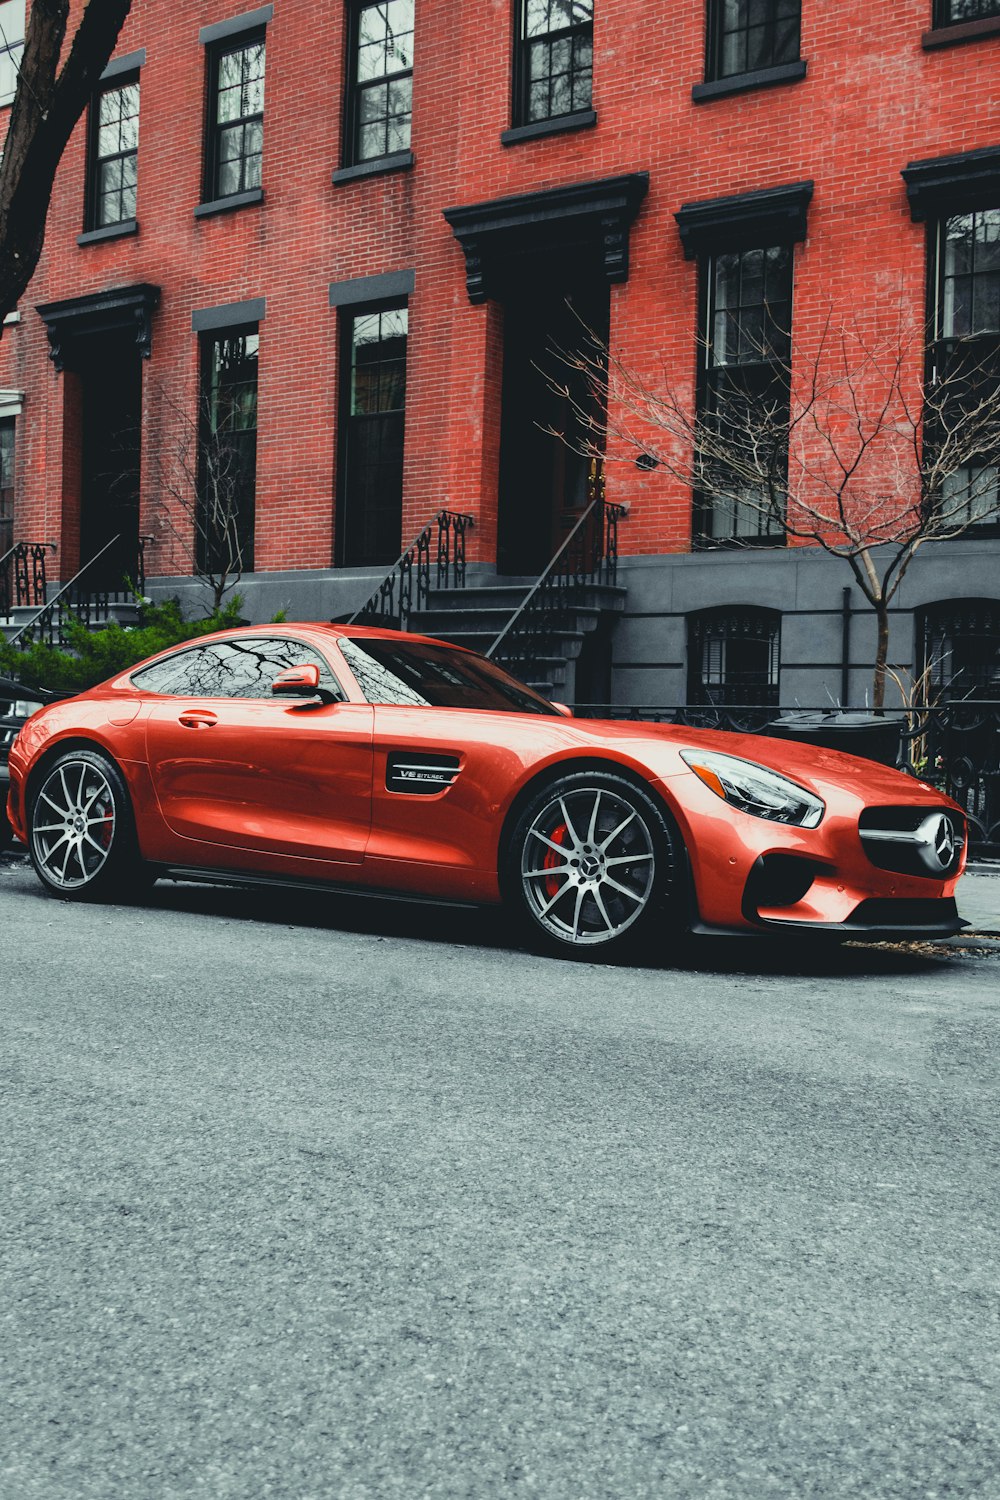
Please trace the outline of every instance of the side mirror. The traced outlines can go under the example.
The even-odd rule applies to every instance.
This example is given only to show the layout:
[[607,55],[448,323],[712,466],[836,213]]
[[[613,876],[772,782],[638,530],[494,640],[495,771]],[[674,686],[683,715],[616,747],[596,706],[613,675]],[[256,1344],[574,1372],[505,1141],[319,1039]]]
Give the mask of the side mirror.
[[557,711],[564,716],[569,717],[574,717],[573,709],[564,703],[554,700],[550,700]]
[[320,674],[318,664],[308,663],[303,665],[285,669],[276,676],[271,685],[272,696],[315,697],[318,691]]
[[271,687],[272,696],[281,696],[309,700],[311,706],[334,704],[340,700],[336,693],[319,685],[320,669],[316,663],[307,663],[302,665],[286,669],[279,673],[273,681]]

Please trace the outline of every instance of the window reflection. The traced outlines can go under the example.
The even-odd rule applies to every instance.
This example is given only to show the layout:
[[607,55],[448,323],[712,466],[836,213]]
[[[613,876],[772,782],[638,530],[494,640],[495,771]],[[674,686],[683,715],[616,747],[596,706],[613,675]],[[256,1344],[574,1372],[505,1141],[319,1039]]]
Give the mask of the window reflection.
[[558,711],[550,703],[488,660],[446,647],[377,638],[341,638],[340,647],[366,698],[373,704],[386,704],[443,707],[556,715]]
[[314,663],[320,668],[320,685],[342,700],[344,694],[325,661],[315,648],[302,642],[280,638],[247,637],[239,639],[209,643],[186,650],[133,674],[132,682],[145,691],[172,696],[270,699],[273,680],[286,668]]

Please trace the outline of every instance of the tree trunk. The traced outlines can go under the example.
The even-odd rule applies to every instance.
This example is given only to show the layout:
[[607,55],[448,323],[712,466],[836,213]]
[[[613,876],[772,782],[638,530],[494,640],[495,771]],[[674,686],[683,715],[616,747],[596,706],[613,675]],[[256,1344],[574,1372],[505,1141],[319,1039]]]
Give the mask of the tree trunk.
[[875,604],[877,627],[877,640],[873,681],[873,705],[875,712],[880,714],[884,708],[887,661],[889,641],[889,625],[888,604],[884,599]]

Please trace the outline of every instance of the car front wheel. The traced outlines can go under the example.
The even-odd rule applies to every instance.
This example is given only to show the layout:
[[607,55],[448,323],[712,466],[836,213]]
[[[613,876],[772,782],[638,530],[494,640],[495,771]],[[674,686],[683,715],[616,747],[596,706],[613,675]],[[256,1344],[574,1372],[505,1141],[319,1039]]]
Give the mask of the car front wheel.
[[66,899],[94,899],[123,893],[140,868],[131,803],[120,771],[102,755],[86,750],[74,750],[62,755],[46,769],[31,798],[28,834],[30,855],[39,878],[52,892]]
[[636,946],[678,905],[680,839],[653,798],[625,778],[608,773],[583,772],[567,775],[539,791],[522,810],[512,835],[506,873],[507,897],[521,914],[530,935],[551,953],[593,956]]

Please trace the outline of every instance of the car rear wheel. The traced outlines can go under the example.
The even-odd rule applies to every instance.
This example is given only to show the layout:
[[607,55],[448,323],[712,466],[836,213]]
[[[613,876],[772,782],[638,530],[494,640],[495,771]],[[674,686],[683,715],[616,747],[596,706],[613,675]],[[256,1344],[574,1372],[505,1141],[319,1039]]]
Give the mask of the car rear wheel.
[[74,750],[61,756],[47,768],[32,796],[28,832],[30,854],[38,876],[51,891],[66,899],[93,899],[122,894],[143,868],[139,859],[131,803],[121,774],[109,760],[94,751]]
[[598,771],[569,774],[539,791],[525,806],[512,833],[506,873],[506,893],[535,941],[551,953],[596,956],[639,946],[657,922],[673,910],[680,929],[679,874],[680,838],[652,797],[623,777]]

